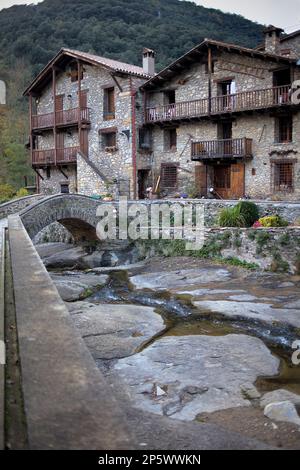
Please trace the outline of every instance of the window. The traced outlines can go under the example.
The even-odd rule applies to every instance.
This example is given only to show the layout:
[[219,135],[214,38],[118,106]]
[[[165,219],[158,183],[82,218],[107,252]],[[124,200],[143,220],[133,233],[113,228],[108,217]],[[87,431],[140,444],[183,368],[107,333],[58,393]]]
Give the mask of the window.
[[110,131],[112,132],[107,132],[101,133],[101,144],[102,150],[109,151],[116,150],[117,145],[116,132],[114,131]]
[[152,129],[142,128],[139,130],[139,148],[142,149],[147,150],[151,150],[152,148]]
[[289,162],[282,162],[278,163],[274,163],[274,190],[277,191],[284,191],[289,192],[293,191],[293,186],[294,188],[293,181],[294,177],[293,176],[294,171],[294,167],[293,163]]
[[164,131],[164,150],[167,151],[176,151],[177,149],[177,133],[176,129],[168,129]]
[[[74,82],[78,81],[78,64],[76,63],[72,63],[70,67],[71,71],[70,70],[71,82]],[[83,78],[83,69],[80,65],[80,67],[81,81]]]
[[275,141],[278,143],[283,143],[292,142],[293,138],[293,117],[291,116],[281,116],[276,119],[275,134]]
[[161,187],[164,189],[176,189],[177,185],[177,175],[178,165],[175,163],[167,163],[161,165]]
[[114,87],[112,87],[104,89],[104,95],[103,112],[103,116],[104,120],[110,120],[115,119],[115,98]]

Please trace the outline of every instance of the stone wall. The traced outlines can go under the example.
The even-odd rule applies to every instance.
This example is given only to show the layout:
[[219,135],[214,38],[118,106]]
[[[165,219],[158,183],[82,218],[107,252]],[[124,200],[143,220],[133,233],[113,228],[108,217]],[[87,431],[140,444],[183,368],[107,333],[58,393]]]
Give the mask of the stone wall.
[[[47,195],[52,195],[57,194],[61,192],[61,183],[69,183],[69,189],[70,193],[77,193],[77,184],[76,180],[77,178],[77,174],[75,165],[69,165],[62,168],[63,174],[59,169],[55,167],[50,167],[47,174],[47,169],[40,169],[39,172],[43,177],[43,181],[40,177],[39,183],[40,185],[40,193]],[[68,177],[67,179],[65,176],[66,174]]]
[[32,196],[28,196],[10,201],[2,204],[0,204],[0,219],[2,219],[8,217],[9,215],[17,213],[29,206],[35,203],[44,198],[44,195],[30,195]]

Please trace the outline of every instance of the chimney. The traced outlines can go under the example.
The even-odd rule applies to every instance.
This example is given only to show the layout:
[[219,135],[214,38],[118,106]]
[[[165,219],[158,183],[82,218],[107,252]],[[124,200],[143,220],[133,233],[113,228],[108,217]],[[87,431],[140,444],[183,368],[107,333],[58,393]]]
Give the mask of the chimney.
[[143,51],[143,69],[144,73],[152,76],[155,75],[155,53],[153,50],[146,48],[144,48]]
[[278,54],[279,52],[280,41],[281,35],[284,31],[283,29],[275,27],[276,26],[270,25],[269,26],[265,28],[263,32],[265,36],[265,52],[269,53]]

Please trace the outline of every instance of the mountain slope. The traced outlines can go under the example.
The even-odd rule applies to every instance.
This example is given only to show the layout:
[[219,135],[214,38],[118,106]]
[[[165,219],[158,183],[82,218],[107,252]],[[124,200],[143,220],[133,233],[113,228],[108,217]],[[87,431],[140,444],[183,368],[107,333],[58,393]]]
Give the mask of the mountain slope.
[[143,46],[155,49],[158,54],[158,69],[165,65],[207,37],[238,43],[242,45],[255,46],[261,38],[262,27],[238,15],[226,14],[218,10],[208,9],[190,2],[174,0],[46,0],[38,5],[16,6],[0,11],[0,49],[6,58],[24,57],[32,65],[35,73],[43,65],[63,46],[80,49],[137,64],[141,62],[141,50]]

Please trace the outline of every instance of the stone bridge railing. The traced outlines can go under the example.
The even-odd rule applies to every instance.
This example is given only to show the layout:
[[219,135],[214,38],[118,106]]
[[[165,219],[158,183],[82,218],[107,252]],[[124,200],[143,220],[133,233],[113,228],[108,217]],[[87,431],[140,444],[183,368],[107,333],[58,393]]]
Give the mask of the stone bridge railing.
[[[125,415],[120,402],[115,398],[109,385],[97,367],[85,344],[73,324],[68,310],[37,253],[25,229],[19,216],[9,216],[6,238],[7,248],[5,259],[5,269],[1,270],[0,285],[5,287],[5,298],[4,309],[0,308],[0,320],[5,318],[7,326],[5,334],[16,333],[18,347],[14,351],[14,343],[6,338],[7,348],[6,377],[15,377],[15,385],[21,387],[18,395],[21,399],[13,402],[13,410],[10,403],[14,396],[6,402],[7,410],[3,413],[3,366],[0,370],[0,449],[8,439],[12,449],[52,450],[72,450],[124,450],[136,448],[135,439],[127,427]],[[4,335],[0,323],[0,339]]]

